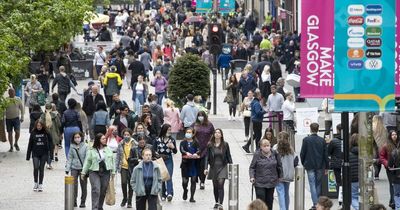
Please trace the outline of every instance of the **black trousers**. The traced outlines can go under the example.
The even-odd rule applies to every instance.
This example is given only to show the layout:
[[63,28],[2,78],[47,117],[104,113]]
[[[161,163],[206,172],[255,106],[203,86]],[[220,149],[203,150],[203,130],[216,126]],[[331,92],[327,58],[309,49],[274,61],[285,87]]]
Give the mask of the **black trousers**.
[[249,133],[250,123],[250,117],[244,117],[244,121],[245,131],[245,136],[248,137],[249,137]]
[[[121,168],[121,186],[123,194],[123,200],[125,200],[129,203],[127,204],[132,204],[133,190],[130,184],[131,175],[130,174],[128,169]],[[129,189],[129,193],[128,195],[128,191]]]
[[158,196],[154,195],[148,195],[144,196],[136,196],[136,209],[139,210],[146,210],[146,203],[148,203],[148,210],[157,210],[157,202]]
[[201,159],[200,157],[200,170],[199,175],[200,183],[204,183],[206,178],[206,175],[203,173],[201,172],[204,172],[205,168],[205,161],[206,157],[202,157]]
[[265,188],[255,187],[256,198],[262,200],[267,205],[268,209],[273,209],[273,196],[275,188]]
[[259,149],[259,143],[261,139],[262,135],[262,122],[254,122],[253,120],[253,127],[254,137],[256,145],[256,148]]
[[392,203],[394,204],[394,199],[393,194],[394,196],[393,181],[394,178],[392,172],[387,169],[386,168],[387,178],[388,176],[390,194],[390,199],[389,204],[393,204]]
[[44,170],[45,164],[48,158],[48,156],[47,155],[43,155],[41,156],[37,156],[39,157],[33,156],[33,165],[34,169],[33,173],[34,177],[34,182],[37,183],[42,184],[43,182],[44,174]]

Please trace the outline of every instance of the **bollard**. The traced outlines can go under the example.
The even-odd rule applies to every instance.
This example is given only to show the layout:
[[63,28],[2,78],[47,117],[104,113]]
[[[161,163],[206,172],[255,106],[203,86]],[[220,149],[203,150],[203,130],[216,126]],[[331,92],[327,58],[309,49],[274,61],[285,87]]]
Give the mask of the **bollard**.
[[226,90],[226,78],[227,80],[226,75],[226,69],[224,68],[221,69],[221,74],[222,82],[223,90]]
[[72,176],[65,176],[65,210],[73,210],[74,208],[74,177]]
[[228,209],[231,210],[238,210],[239,208],[239,183],[239,164],[228,164],[228,170],[229,188]]
[[251,119],[250,121],[249,130],[250,138],[251,146],[250,144],[250,149],[251,153],[254,153],[255,152],[254,143],[254,139],[253,124]]
[[300,210],[304,210],[304,205],[305,182],[305,171],[303,166],[297,166],[295,169],[295,208],[293,209]]

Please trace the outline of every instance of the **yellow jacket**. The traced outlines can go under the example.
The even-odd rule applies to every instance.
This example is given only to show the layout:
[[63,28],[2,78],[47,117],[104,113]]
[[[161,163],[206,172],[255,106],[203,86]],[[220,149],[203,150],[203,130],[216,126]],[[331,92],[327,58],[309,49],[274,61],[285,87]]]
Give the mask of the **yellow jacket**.
[[117,73],[111,72],[107,72],[109,73],[106,73],[103,83],[106,87],[108,83],[109,78],[110,79],[117,78],[117,84],[120,86],[122,86],[123,82],[119,74]]

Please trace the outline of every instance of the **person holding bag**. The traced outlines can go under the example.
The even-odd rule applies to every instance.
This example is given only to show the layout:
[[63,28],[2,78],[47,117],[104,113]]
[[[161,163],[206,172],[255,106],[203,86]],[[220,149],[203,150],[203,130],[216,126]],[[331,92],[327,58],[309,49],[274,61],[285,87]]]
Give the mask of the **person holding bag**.
[[[136,144],[134,140],[131,136],[132,134],[132,130],[128,128],[125,128],[122,133],[124,138],[123,139],[118,145],[117,153],[116,158],[116,167],[117,171],[121,174],[121,186],[123,194],[123,199],[120,206],[123,207],[127,204],[127,208],[132,208],[132,203],[133,191],[130,184],[129,185],[129,181],[131,177],[131,172],[129,169],[129,160],[128,162],[130,152],[131,150]],[[127,187],[129,190],[129,195],[128,192]]]
[[92,188],[92,209],[103,209],[103,205],[105,198],[111,175],[115,176],[115,163],[112,150],[107,147],[107,138],[102,134],[100,133],[95,136],[95,139],[92,148],[89,149],[87,153],[81,175],[81,179],[86,179],[86,174],[89,174],[89,177]]
[[251,113],[251,109],[250,105],[254,97],[253,92],[252,90],[249,90],[247,95],[242,102],[240,109],[244,118],[243,121],[244,121],[245,131],[245,142],[247,142],[249,138]]
[[236,78],[235,74],[232,74],[227,82],[227,86],[226,87],[227,93],[225,98],[224,101],[225,102],[229,104],[229,120],[235,120],[236,112],[236,107],[238,103],[238,82]]
[[173,185],[172,181],[174,162],[173,164],[173,159],[172,155],[177,153],[176,142],[171,136],[171,126],[168,124],[164,124],[161,129],[160,135],[159,136],[155,142],[155,150],[156,154],[162,158],[165,164],[169,174],[170,178],[168,181],[162,183],[162,194],[161,199],[163,200],[168,199],[168,201],[171,201],[173,197]]
[[79,180],[81,189],[81,199],[80,208],[84,208],[86,207],[85,203],[87,195],[87,180],[79,176],[81,173],[83,166],[83,161],[85,160],[88,149],[87,145],[84,141],[84,134],[81,132],[77,132],[73,134],[73,138],[71,142],[71,150],[69,154],[69,158],[67,160],[66,167],[65,171],[67,175],[69,174],[74,177],[74,207],[77,207],[78,185],[78,176]]
[[143,161],[139,162],[137,166],[134,169],[132,173],[131,181],[130,183],[136,195],[136,210],[146,210],[146,202],[147,204],[148,210],[157,210],[157,206],[158,196],[161,190],[161,184],[162,182],[160,170],[158,164],[152,161],[152,151],[148,148],[143,148],[141,156],[143,157]]
[[[228,143],[224,139],[222,130],[218,128],[215,131],[207,147],[207,154],[205,162],[205,167],[204,174],[207,175],[209,180],[212,180],[213,184],[214,192],[214,196],[216,204],[214,205],[214,209],[223,210],[224,190],[224,185],[225,181],[228,177],[227,165],[232,163],[232,159]],[[210,165],[210,169],[208,171],[208,165]]]
[[273,196],[275,188],[282,177],[282,166],[281,159],[278,153],[272,150],[269,140],[263,139],[260,142],[260,149],[256,151],[251,162],[249,169],[250,181],[255,187],[256,198],[262,200],[268,207],[268,209],[273,209]]

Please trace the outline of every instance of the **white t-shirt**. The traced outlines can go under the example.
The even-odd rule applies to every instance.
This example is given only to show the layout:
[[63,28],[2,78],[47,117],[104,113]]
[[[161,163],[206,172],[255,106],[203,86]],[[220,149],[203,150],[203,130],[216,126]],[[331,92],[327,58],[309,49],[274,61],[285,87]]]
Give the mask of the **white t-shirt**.
[[288,100],[285,100],[282,106],[283,116],[283,120],[294,120],[295,103]]
[[115,26],[119,27],[123,26],[124,22],[125,19],[123,15],[117,15],[115,18]]
[[107,146],[114,152],[116,152],[118,147],[118,143],[116,139],[117,138],[112,138],[108,140]]

